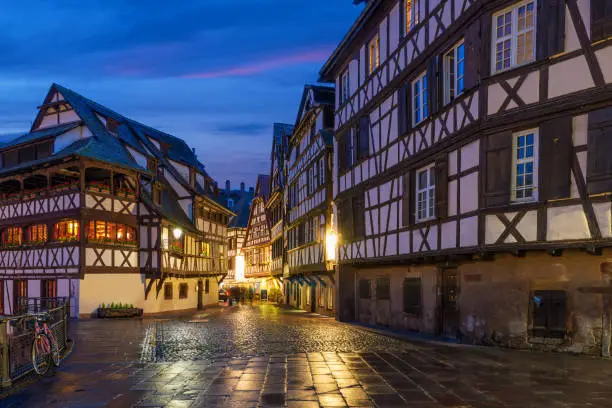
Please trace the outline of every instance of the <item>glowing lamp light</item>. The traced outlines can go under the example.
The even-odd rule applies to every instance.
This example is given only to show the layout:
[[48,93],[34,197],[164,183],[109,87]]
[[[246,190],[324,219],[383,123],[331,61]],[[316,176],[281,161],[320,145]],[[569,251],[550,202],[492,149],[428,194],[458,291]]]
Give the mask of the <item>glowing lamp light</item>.
[[237,255],[235,259],[235,280],[238,281],[243,281],[244,279],[245,267],[245,260],[243,255]]
[[183,233],[183,231],[179,228],[175,228],[173,231],[173,235],[176,240],[180,239]]
[[338,241],[338,237],[336,233],[332,227],[331,229],[327,231],[325,240],[326,246],[326,261],[336,261],[336,252]]

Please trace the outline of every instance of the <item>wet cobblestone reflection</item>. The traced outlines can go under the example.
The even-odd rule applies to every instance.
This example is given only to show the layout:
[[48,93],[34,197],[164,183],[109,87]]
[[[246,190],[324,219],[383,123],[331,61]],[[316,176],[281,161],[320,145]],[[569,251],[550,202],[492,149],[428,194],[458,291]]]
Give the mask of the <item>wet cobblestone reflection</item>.
[[79,321],[72,327],[77,349],[54,378],[43,379],[0,401],[0,407],[281,407],[437,407],[474,408],[497,407],[612,407],[612,362],[568,355],[534,353],[433,343],[413,343],[396,340],[325,318],[268,305],[214,309],[183,318],[147,319],[140,321]]

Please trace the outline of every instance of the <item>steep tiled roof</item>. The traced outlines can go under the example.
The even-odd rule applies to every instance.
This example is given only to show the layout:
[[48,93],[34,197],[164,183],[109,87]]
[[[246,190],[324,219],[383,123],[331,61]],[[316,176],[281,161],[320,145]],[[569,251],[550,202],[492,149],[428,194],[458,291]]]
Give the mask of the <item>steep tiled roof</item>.
[[270,176],[268,175],[264,175],[260,174],[258,176],[255,194],[264,198],[264,203],[268,200],[270,193]]
[[250,210],[250,206],[253,199],[254,194],[250,192],[245,191],[241,198],[234,206],[233,211],[237,214],[231,218],[229,223],[228,228],[247,228],[248,224]]
[[42,140],[60,135],[81,125],[83,121],[77,121],[75,122],[68,123],[54,127],[40,130],[32,132],[25,134],[13,139],[9,142],[5,144],[0,146],[0,150],[9,147],[15,147],[22,144],[30,143],[35,141]]

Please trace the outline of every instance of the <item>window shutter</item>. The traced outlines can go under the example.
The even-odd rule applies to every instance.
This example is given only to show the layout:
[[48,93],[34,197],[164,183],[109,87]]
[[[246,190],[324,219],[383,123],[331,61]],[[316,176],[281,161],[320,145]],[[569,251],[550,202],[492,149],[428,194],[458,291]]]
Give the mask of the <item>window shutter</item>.
[[588,144],[587,176],[588,194],[596,194],[608,192],[612,192],[612,161],[609,154],[612,150],[612,107],[601,109],[589,113],[589,121]]
[[353,237],[352,202],[349,198],[339,206],[339,223],[341,231],[340,231],[344,242],[352,241]]
[[606,38],[612,35],[612,3],[608,0],[591,0],[591,42],[595,42]]
[[434,56],[429,62],[427,68],[428,89],[429,105],[429,115],[431,116],[437,113],[438,109],[438,89],[437,64],[437,60]]
[[538,3],[537,42],[537,60],[545,59],[551,56],[564,51],[565,39],[565,0],[543,0]]
[[480,71],[482,59],[481,58],[481,48],[484,44],[481,44],[480,27],[480,21],[476,20],[466,29],[464,40],[465,62],[464,86],[466,91],[477,86],[479,82]]
[[398,116],[399,136],[403,135],[411,129],[412,122],[411,101],[411,87],[410,83],[406,83],[401,86],[398,91]]
[[370,128],[370,118],[368,114],[364,114],[360,119],[359,124],[359,139],[358,144],[359,158],[363,158],[368,157],[369,153]]
[[573,156],[573,147],[572,138],[573,134],[572,119],[571,115],[544,122],[540,128],[540,141],[539,174],[540,178],[539,183],[539,196],[541,200],[548,200],[568,198],[571,194],[571,172]]
[[[480,79],[487,78],[490,74],[491,68],[492,36],[492,14],[486,14],[481,17],[480,24],[480,34],[478,38],[480,45],[478,49],[480,50],[479,54],[474,56],[479,59],[478,66],[480,74]],[[466,75],[471,67],[466,60]],[[465,58],[469,58],[467,54]],[[466,83],[466,90],[468,88]]]
[[412,175],[410,171],[403,175],[403,186],[402,209],[402,226],[408,226],[414,224],[414,218],[412,210],[412,196],[412,186],[411,179]]
[[441,218],[446,218],[448,215],[448,163],[447,156],[445,155],[437,159],[436,158],[435,169],[435,193],[436,217]]
[[486,207],[492,207],[505,205],[510,202],[512,165],[512,132],[503,132],[498,134],[490,135],[487,140],[486,155],[485,191],[484,195]]
[[365,237],[365,202],[363,197],[354,197],[352,201],[352,209],[353,231],[354,233],[353,238],[359,239]]

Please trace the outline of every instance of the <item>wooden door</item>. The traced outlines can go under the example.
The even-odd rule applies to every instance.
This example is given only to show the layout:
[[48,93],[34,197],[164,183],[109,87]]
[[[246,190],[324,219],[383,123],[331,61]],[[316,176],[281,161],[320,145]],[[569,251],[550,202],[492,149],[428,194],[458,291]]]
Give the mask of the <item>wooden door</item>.
[[445,337],[458,338],[460,323],[460,316],[458,304],[458,275],[456,269],[441,269],[439,279],[439,293],[440,297],[439,318],[439,324],[441,335]]
[[204,289],[202,280],[200,280],[198,281],[197,300],[197,307],[198,309],[202,309],[203,307],[203,289]]
[[27,287],[27,280],[14,280],[13,297],[13,314],[19,314],[20,312],[19,303],[21,298],[27,298],[28,294]]

